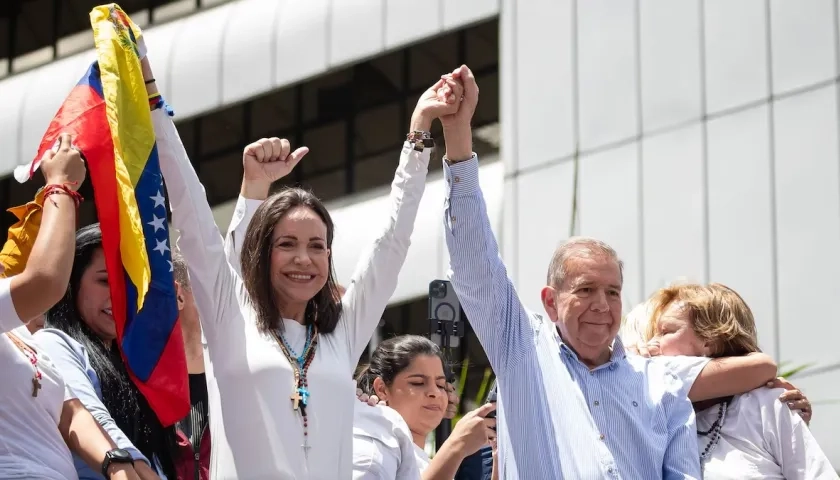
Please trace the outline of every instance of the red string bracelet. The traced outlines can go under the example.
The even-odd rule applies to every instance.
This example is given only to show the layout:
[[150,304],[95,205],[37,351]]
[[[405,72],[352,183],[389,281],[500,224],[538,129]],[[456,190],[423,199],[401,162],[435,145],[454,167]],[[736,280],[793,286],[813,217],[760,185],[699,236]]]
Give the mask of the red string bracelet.
[[[78,208],[80,204],[84,199],[81,194],[76,191],[72,190],[67,186],[68,184],[49,184],[44,189],[44,196],[45,200],[48,196],[55,194],[66,194],[70,196],[74,201],[76,208]],[[76,185],[78,182],[73,182],[68,185]]]

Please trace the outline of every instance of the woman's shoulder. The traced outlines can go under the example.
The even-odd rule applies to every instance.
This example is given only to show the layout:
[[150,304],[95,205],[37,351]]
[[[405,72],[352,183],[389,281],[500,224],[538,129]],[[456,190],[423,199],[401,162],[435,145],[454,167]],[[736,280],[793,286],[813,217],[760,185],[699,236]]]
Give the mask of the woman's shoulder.
[[38,344],[43,348],[48,351],[60,348],[70,351],[81,358],[86,358],[86,352],[83,345],[63,331],[53,328],[45,328],[36,332],[33,336]]
[[353,432],[355,436],[371,438],[380,442],[391,448],[400,448],[400,436],[411,438],[410,432],[404,419],[398,412],[389,407],[382,405],[371,406],[364,402],[355,401]]
[[756,417],[769,418],[776,418],[781,414],[794,414],[787,406],[781,402],[780,397],[785,391],[783,388],[771,388],[761,387],[748,392],[734,397],[732,404],[733,409],[738,412],[747,413]]
[[763,406],[772,406],[777,402],[781,405],[780,396],[786,391],[782,388],[774,388],[760,387],[749,392],[736,396],[734,400],[738,402],[739,405],[756,407]]

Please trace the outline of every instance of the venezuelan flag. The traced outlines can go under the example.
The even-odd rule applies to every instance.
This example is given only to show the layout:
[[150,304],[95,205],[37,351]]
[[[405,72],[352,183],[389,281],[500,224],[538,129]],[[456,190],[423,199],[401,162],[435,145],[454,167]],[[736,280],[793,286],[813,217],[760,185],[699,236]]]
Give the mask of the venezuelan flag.
[[178,318],[163,184],[150,110],[150,100],[147,96],[138,53],[139,30],[115,3],[94,8],[90,14],[95,40],[97,59],[71,92],[49,127],[41,143],[37,158],[53,145],[62,132],[75,134],[74,144],[86,158],[102,233],[103,244],[118,342],[132,378],[164,425],[171,425],[184,417],[189,411],[189,396],[185,353]]

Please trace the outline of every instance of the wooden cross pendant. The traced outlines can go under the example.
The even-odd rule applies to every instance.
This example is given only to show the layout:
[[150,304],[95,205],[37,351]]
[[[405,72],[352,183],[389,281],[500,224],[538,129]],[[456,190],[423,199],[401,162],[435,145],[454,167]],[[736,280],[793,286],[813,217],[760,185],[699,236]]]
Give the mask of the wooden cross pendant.
[[295,411],[299,409],[299,404],[303,397],[302,397],[297,389],[296,389],[290,397],[290,399],[293,403],[293,410],[296,410]]
[[34,377],[32,379],[32,397],[37,397],[40,389],[42,388],[41,384],[38,378]]

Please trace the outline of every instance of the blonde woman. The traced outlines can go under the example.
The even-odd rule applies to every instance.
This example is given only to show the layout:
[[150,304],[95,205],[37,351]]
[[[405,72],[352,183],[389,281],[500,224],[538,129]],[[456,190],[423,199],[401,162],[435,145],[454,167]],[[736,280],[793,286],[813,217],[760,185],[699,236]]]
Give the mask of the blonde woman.
[[[780,401],[781,389],[759,388],[749,392],[696,403],[699,456],[706,480],[797,479],[838,479],[837,475],[812,435],[803,419]],[[643,308],[635,311],[628,319],[639,331],[649,353],[670,356],[741,357],[759,352],[755,323],[752,312],[744,300],[733,290],[721,284],[700,285],[686,284],[664,288],[655,293]]]

